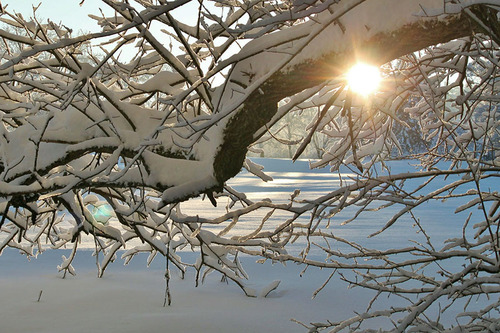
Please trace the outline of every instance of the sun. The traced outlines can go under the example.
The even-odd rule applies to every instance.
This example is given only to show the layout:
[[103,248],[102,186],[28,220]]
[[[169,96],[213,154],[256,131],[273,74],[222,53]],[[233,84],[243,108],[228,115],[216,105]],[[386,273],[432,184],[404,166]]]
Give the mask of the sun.
[[379,86],[381,81],[381,77],[380,72],[378,67],[370,65],[363,63],[358,63],[352,67],[347,74],[347,82],[351,90],[365,97],[369,95],[375,91]]

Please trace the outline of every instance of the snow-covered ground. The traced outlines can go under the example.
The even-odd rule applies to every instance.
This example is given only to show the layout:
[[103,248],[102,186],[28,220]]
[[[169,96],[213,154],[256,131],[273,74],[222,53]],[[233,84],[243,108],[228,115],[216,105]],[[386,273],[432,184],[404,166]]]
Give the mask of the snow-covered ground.
[[[56,268],[63,254],[68,255],[64,250],[49,250],[30,262],[13,250],[5,250],[0,258],[0,331],[12,333],[21,332],[86,332],[126,333],[130,332],[305,332],[305,328],[290,320],[294,318],[305,323],[352,317],[354,311],[363,311],[371,294],[357,288],[351,289],[335,277],[317,297],[312,300],[312,294],[329,276],[330,272],[310,268],[302,275],[303,267],[268,263],[258,265],[253,258],[244,257],[242,260],[250,277],[249,286],[261,291],[277,280],[281,280],[280,286],[266,297],[247,298],[235,284],[220,282],[220,275],[211,274],[202,286],[194,287],[194,271],[189,271],[184,281],[176,273],[170,282],[173,299],[172,306],[163,307],[165,286],[164,274],[165,262],[157,257],[150,267],[146,267],[146,256],[140,256],[124,267],[119,260],[109,267],[103,279],[98,277],[91,249],[78,253],[74,263],[77,275],[62,279]],[[237,189],[250,192],[249,197],[286,200],[294,189],[301,188],[303,198],[323,193],[339,185],[338,175],[321,170],[310,173],[307,162],[290,163],[284,160],[256,160],[264,165],[275,181],[264,184],[244,172],[230,183]],[[452,214],[454,205],[443,202],[420,210],[420,218],[433,238],[450,237],[450,226],[456,221]],[[362,215],[359,220],[345,226],[333,223],[331,228],[340,235],[361,242],[367,242],[366,236],[384,225],[388,213]],[[412,223],[403,219],[400,223],[378,237],[367,240],[375,245],[403,242],[416,234]],[[185,207],[203,214],[214,208],[208,202],[200,202],[197,207]],[[394,168],[404,170],[407,166],[407,162],[394,162]]]
[[250,298],[245,296],[237,286],[220,282],[220,276],[212,275],[196,289],[194,285],[194,276],[192,272],[184,280],[174,277],[171,282],[173,302],[170,307],[163,307],[165,285],[163,265],[157,260],[149,269],[138,257],[128,266],[113,265],[102,279],[97,278],[90,253],[80,253],[76,264],[77,276],[61,279],[55,268],[60,259],[60,251],[48,251],[30,264],[11,250],[0,257],[0,319],[2,332],[70,332],[74,333],[105,332],[208,332],[303,332],[304,328],[289,319],[321,321],[334,316],[351,316],[353,309],[362,310],[360,302],[366,299],[360,290],[347,290],[346,286],[332,286],[312,300],[311,295],[327,276],[326,272],[310,271],[303,277],[298,276],[302,268],[293,265],[283,266],[266,264],[260,265],[247,258],[243,259],[251,278],[251,284],[259,290],[277,279],[282,280],[279,287],[266,298]]

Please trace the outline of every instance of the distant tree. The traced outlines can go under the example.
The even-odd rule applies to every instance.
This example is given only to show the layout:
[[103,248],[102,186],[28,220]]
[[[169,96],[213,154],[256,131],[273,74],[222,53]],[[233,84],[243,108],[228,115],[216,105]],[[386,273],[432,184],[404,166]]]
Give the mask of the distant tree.
[[[279,158],[292,158],[298,146],[307,135],[307,131],[315,124],[315,119],[320,109],[317,107],[313,108],[298,109],[288,113],[284,116],[258,140],[249,147],[250,152],[249,156],[255,156]],[[306,159],[319,159],[332,140],[328,135],[324,134],[319,131],[315,131],[312,136],[310,144],[305,149],[300,157]]]
[[[398,158],[406,158],[410,157],[414,154],[420,154],[426,152],[432,141],[428,142],[423,136],[420,128],[419,120],[411,117],[409,113],[401,109],[397,114],[396,122],[394,120],[392,131],[397,139],[398,145],[393,148],[392,155]],[[410,105],[407,105],[403,108],[406,108]]]
[[[114,14],[93,16],[103,30],[75,36],[67,27],[11,13],[5,5],[0,18],[7,27],[0,32],[5,47],[0,59],[0,195],[1,229],[0,248],[16,248],[30,256],[49,248],[72,247],[72,253],[60,266],[61,271],[73,273],[72,261],[84,234],[94,236],[100,276],[119,250],[128,245],[122,257],[129,261],[138,251],[166,257],[168,269],[194,267],[198,281],[214,269],[239,285],[249,297],[255,294],[245,283],[246,275],[237,258],[242,253],[281,262],[288,261],[330,269],[352,284],[377,291],[377,297],[388,294],[407,304],[374,311],[369,303],[366,312],[339,322],[305,324],[310,331],[362,330],[371,318],[388,317],[394,326],[390,331],[446,331],[440,320],[457,300],[485,296],[479,309],[462,308],[460,328],[465,331],[497,331],[500,287],[499,190],[488,186],[488,181],[499,176],[498,136],[499,4],[495,1],[426,0],[224,1],[195,2],[197,22],[190,27],[176,8],[192,5],[189,0],[102,1]],[[284,116],[313,105],[320,109],[293,157],[299,158],[317,131],[329,136],[332,141],[314,167],[329,165],[334,170],[345,164],[358,174],[327,195],[305,202],[294,192],[288,204],[253,202],[225,184],[244,167],[266,180],[260,168],[246,158],[248,148]],[[393,226],[404,215],[412,216],[414,209],[432,200],[452,200],[465,197],[470,200],[456,209],[471,213],[445,244],[435,244],[429,237],[403,248],[367,248],[329,232],[330,221],[345,210],[355,209],[347,223],[366,211],[399,205],[400,209],[374,236]],[[378,168],[400,140],[393,131],[395,124],[407,119],[405,113],[418,122],[419,130],[429,145],[425,152],[413,155],[422,163],[419,172],[399,174],[381,173]],[[345,81],[345,72],[358,60],[381,66],[386,83],[367,100],[355,95]],[[219,196],[228,197],[227,211],[217,218],[185,215],[178,204],[203,194],[215,205]],[[268,212],[253,233],[237,235],[229,232],[255,210]],[[287,252],[289,241],[304,237],[308,245],[299,256]],[[195,263],[185,263],[178,248],[193,248],[201,254]],[[292,218],[272,224],[275,211],[290,211]],[[442,188],[433,187],[436,177],[458,177]],[[326,255],[322,261],[308,255],[311,247],[319,248]],[[340,252],[330,245],[336,242],[347,244],[353,252]],[[101,217],[102,209],[109,209],[110,219]],[[403,107],[416,96],[415,106]],[[461,263],[443,269],[449,261]],[[419,186],[409,186],[416,179]]]

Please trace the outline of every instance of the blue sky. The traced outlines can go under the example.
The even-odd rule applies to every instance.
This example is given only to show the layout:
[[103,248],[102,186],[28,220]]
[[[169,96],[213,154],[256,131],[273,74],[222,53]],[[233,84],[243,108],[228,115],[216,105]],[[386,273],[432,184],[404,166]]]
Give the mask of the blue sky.
[[[33,16],[33,4],[37,5],[42,3],[36,13],[38,18],[45,21],[49,18],[56,23],[62,23],[76,32],[80,30],[87,31],[95,31],[101,29],[93,20],[88,17],[88,14],[93,14],[97,16],[101,15],[99,8],[104,10],[109,16],[112,12],[108,6],[99,0],[85,0],[81,7],[80,4],[81,0],[4,0],[0,2],[11,12],[14,11],[23,15],[25,19]],[[193,14],[197,7],[199,2],[195,1],[173,11],[179,14],[177,17],[182,19],[183,23],[193,23],[197,16]]]
[[33,16],[33,4],[37,5],[41,2],[40,6],[36,13],[38,18],[44,21],[49,18],[56,23],[61,22],[68,27],[76,31],[82,30],[86,31],[98,29],[98,25],[88,17],[89,12],[95,15],[100,15],[99,8],[105,8],[105,4],[98,0],[85,0],[82,6],[78,4],[82,1],[80,0],[9,0],[1,2],[10,12],[14,11],[23,15],[25,19]]
[[[57,24],[61,23],[67,27],[73,29],[73,36],[83,33],[92,32],[98,32],[103,29],[92,19],[87,15],[91,14],[98,16],[102,16],[101,8],[107,16],[112,16],[114,12],[104,3],[100,0],[85,0],[80,7],[81,0],[0,0],[3,6],[11,13],[21,13],[26,20],[33,16],[33,5],[40,5],[36,12],[36,17],[41,23],[45,23],[49,19]],[[196,24],[197,15],[192,15],[197,12],[198,1],[193,1],[173,11],[175,17],[188,24]],[[151,28],[158,38],[162,39],[165,43],[169,43],[170,37],[161,32],[159,26],[155,26]],[[127,55],[127,46],[124,49]]]

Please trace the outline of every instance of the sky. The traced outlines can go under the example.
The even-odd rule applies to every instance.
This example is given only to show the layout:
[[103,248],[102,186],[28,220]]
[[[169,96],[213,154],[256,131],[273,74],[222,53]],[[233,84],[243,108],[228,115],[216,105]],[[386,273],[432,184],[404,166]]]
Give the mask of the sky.
[[[9,12],[15,11],[16,13],[20,13],[26,18],[33,16],[33,5],[37,6],[41,4],[37,11],[37,17],[45,21],[49,18],[56,23],[61,23],[72,29],[76,32],[81,31],[87,32],[101,30],[95,21],[87,15],[92,14],[97,16],[101,15],[100,9],[109,14],[112,12],[107,5],[98,0],[85,0],[80,7],[81,0],[5,0],[0,2],[6,7]],[[184,23],[188,23],[191,19],[195,19],[197,15],[192,15],[193,11],[193,7],[188,4],[174,11],[180,15],[177,17],[182,17]]]
[[[104,13],[107,17],[115,15],[113,10],[100,0],[84,0],[80,6],[81,0],[0,0],[2,4],[9,13],[20,13],[27,20],[33,16],[33,6],[38,7],[36,11],[36,16],[40,23],[46,23],[48,19],[57,24],[61,24],[73,30],[72,36],[80,35],[85,33],[94,32],[101,32],[102,28],[97,23],[94,19],[90,18],[89,14],[100,17]],[[198,5],[198,1],[192,1],[176,9],[171,12],[175,18],[179,19],[184,23],[196,25],[197,15],[192,14],[197,12]],[[150,27],[154,35],[166,44],[170,44],[171,38],[162,32],[159,25]],[[127,46],[123,46],[121,60],[130,59],[137,53]],[[109,48],[106,45],[102,47]]]
[[80,6],[79,4],[82,0],[45,0],[41,1],[25,0],[5,0],[1,2],[10,12],[15,11],[16,13],[20,13],[26,18],[33,16],[33,5],[41,4],[36,12],[38,17],[44,20],[49,18],[56,23],[60,22],[72,29],[76,31],[80,30],[85,31],[97,29],[98,25],[93,20],[88,17],[88,13],[99,13],[99,7],[104,7],[99,0],[87,0]]

